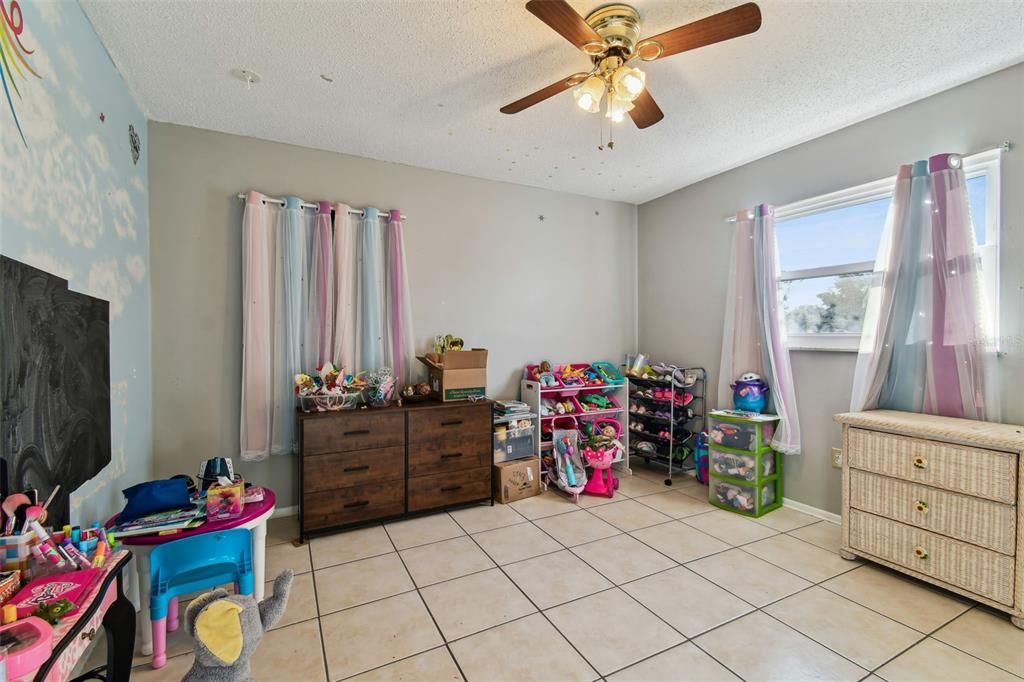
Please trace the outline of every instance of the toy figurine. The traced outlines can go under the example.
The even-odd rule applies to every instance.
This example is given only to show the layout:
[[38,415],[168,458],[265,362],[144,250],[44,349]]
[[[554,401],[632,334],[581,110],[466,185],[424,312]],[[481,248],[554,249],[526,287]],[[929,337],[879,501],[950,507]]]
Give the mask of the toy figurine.
[[757,373],[749,372],[742,375],[739,380],[730,385],[734,389],[733,400],[736,409],[757,413],[761,413],[767,405],[769,388]]
[[540,363],[538,370],[541,374],[552,372],[551,363],[545,360]]
[[549,372],[544,372],[540,374],[540,383],[543,388],[552,388],[557,387],[558,383],[553,373]]
[[31,614],[46,621],[51,625],[56,626],[61,618],[75,609],[75,605],[67,599],[60,599],[40,606]]
[[294,379],[296,388],[295,389],[296,395],[307,395],[314,391],[316,387],[313,378],[309,375],[300,373],[295,375]]

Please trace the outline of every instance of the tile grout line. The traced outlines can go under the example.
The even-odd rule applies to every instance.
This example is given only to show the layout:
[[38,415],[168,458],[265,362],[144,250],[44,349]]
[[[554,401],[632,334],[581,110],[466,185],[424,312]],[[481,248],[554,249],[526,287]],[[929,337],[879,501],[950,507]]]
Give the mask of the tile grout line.
[[[390,535],[385,525],[384,528],[385,533],[395,550],[395,552],[401,562],[404,569],[415,587],[416,594],[432,621],[450,657],[455,664],[458,671],[464,682],[468,682],[467,678],[459,662],[452,651],[445,636],[436,619],[415,581],[402,556]],[[448,518],[461,530],[463,528],[445,511],[444,516]],[[422,651],[412,655],[418,655],[425,652]]]
[[[929,633],[923,633],[900,622],[875,610],[841,594],[834,592],[830,589],[824,586],[824,583],[829,581],[842,575],[844,575],[865,565],[866,564],[859,564],[853,566],[848,570],[832,576],[827,577],[820,581],[809,581],[811,584],[804,588],[793,593],[789,594],[767,603],[760,607],[752,605],[753,611],[745,613],[707,630],[698,634],[691,638],[686,636],[686,635],[667,623],[665,624],[674,631],[679,633],[685,640],[662,651],[657,652],[652,655],[631,663],[627,666],[618,670],[614,671],[616,673],[638,664],[649,659],[659,655],[670,649],[674,648],[688,641],[694,644],[699,649],[714,660],[720,664],[722,663],[716,659],[712,655],[697,644],[695,640],[715,630],[739,619],[747,616],[754,612],[760,611],[770,618],[781,623],[791,630],[817,644],[827,650],[857,666],[859,668],[864,669],[860,665],[824,644],[805,634],[796,628],[785,623],[768,612],[763,610],[785,599],[795,596],[800,593],[810,589],[815,586],[819,586],[833,594],[842,598],[845,600],[862,607],[885,618],[908,628],[921,636],[910,645],[882,663],[882,664],[874,668],[874,670],[878,670],[913,648],[917,646],[927,639],[934,639],[938,642],[948,646],[975,659],[993,666],[1001,670],[1005,670],[1004,668],[973,654],[962,650],[950,644],[941,641],[931,636],[932,635],[951,623],[964,615],[971,610],[977,607],[977,605],[973,605],[963,612],[944,622],[939,625]],[[630,581],[625,582],[620,585],[611,580],[606,576],[581,557],[572,552],[572,548],[565,545],[560,541],[552,537],[551,539],[560,546],[560,549],[532,557],[529,557],[512,562],[509,562],[508,566],[520,563],[543,556],[547,556],[562,551],[568,551],[582,561],[599,575],[603,577],[611,583],[611,587],[586,595],[558,604],[547,607],[550,609],[556,608],[588,597],[618,588],[628,596],[647,610],[660,621],[664,622],[657,614],[651,611],[645,605],[623,589],[621,588],[624,586],[653,576],[666,571],[671,570],[680,566],[686,567],[686,563],[680,564],[670,557],[666,557],[674,562],[676,565],[648,575],[640,577]],[[805,525],[796,527],[786,531],[780,531],[770,526],[763,524],[759,524],[777,532],[776,535],[770,537],[777,537],[777,535],[782,534],[788,535],[808,545],[821,549],[830,553],[834,553],[833,551],[811,542],[797,536],[790,535],[791,532],[803,528],[819,523],[821,520],[817,520]],[[538,612],[545,616],[545,618],[560,635],[567,640],[571,647],[579,653],[582,659],[592,666],[589,661],[569,640],[547,617],[544,611],[538,607],[529,596],[524,594],[525,597]],[[570,509],[569,511],[557,514],[549,515],[535,519],[527,519],[525,520],[531,523],[544,534],[550,537],[549,533],[535,523],[535,521],[555,516],[562,515],[576,511],[575,509]],[[525,618],[532,614],[527,614],[527,615],[512,619],[496,625],[451,641],[458,641],[461,639],[472,636],[493,628],[499,627],[504,624]],[[466,532],[465,528],[453,518],[452,519],[464,533],[472,539],[474,543],[485,555],[490,556],[476,540],[471,533]],[[747,554],[779,568],[779,569],[791,574],[796,575],[800,578],[806,580],[806,578],[793,573],[782,567],[777,566],[769,561],[761,557],[757,557],[749,552],[744,552]],[[703,512],[692,515],[689,517],[671,518],[667,521],[649,526],[645,526],[648,528],[659,525],[663,525],[668,523],[671,521],[680,521],[684,518],[691,518],[709,512]],[[581,543],[576,547],[612,538],[613,537],[617,537],[622,534],[628,534],[634,531],[622,531],[615,535],[602,538],[585,543]],[[497,564],[497,568],[502,571],[503,575],[512,582],[521,593],[522,589],[519,586],[505,571],[503,566]],[[725,592],[747,604],[746,600],[730,591],[717,583],[712,583],[714,584]],[[516,525],[521,525],[524,521],[519,521],[514,523],[503,526],[497,528],[478,531],[478,533],[487,532],[493,530],[498,530]],[[592,512],[590,507],[580,509],[590,512],[592,516],[606,523],[609,523]],[[638,538],[634,538],[654,551],[660,553],[659,551],[648,545]],[[730,544],[730,549],[740,549],[743,545],[731,545],[731,543],[726,542],[726,544]],[[707,557],[700,557],[687,562],[687,563],[691,563]],[[711,555],[705,555],[707,556],[711,556],[722,553],[729,550],[722,550],[722,552],[717,552]],[[400,557],[402,557],[396,546],[395,551]],[[698,573],[694,571],[694,574],[705,579],[706,579]],[[459,578],[452,578],[441,582],[446,582]],[[513,508],[514,511],[521,516],[521,513]],[[698,528],[694,528],[700,532],[705,532]],[[472,575],[483,571],[478,571],[468,575]],[[452,658],[459,664],[452,653]],[[419,592],[419,587],[415,587],[416,591]],[[722,666],[729,670],[728,666]],[[870,670],[866,676],[870,676]],[[636,530],[643,530],[643,528],[635,529]],[[442,542],[446,540],[435,541],[438,542]],[[389,541],[391,536],[388,533]],[[424,543],[427,544],[436,544],[434,543]],[[444,639],[443,632],[441,637]],[[635,499],[626,497],[626,499]],[[757,542],[760,540],[755,540],[753,542]],[[752,543],[743,543],[747,545]],[[347,564],[352,562],[343,562]],[[483,570],[492,570],[491,568]],[[314,585],[315,583],[315,574],[314,576]],[[467,576],[458,576],[462,578]],[[396,659],[400,661],[405,659]],[[461,665],[459,668],[461,674]],[[451,540],[455,538],[447,538]],[[373,557],[365,557],[369,559]],[[433,583],[437,585],[441,583]],[[420,595],[421,601],[422,599],[422,595]],[[438,630],[440,633],[440,629],[438,626]],[[325,665],[326,663],[326,655],[325,657]],[[614,527],[614,524],[609,524]],[[660,511],[655,509],[654,511]],[[320,569],[314,569],[314,571]],[[692,571],[694,569],[688,569]],[[615,673],[609,673],[610,675]],[[392,545],[394,546],[393,540]],[[407,566],[406,571],[408,572]]]
[[[524,597],[534,608],[536,613],[541,615],[552,627],[580,657],[585,664],[590,667],[593,672],[597,674],[597,679],[601,679],[603,675],[576,646],[558,627],[547,615],[519,585],[511,576],[509,576],[502,566],[496,560],[495,563],[504,576]],[[476,542],[476,540],[471,534],[469,537],[476,543],[480,550],[486,554],[486,550]],[[563,550],[566,549],[556,538],[550,538],[555,542],[561,546]],[[511,621],[506,621],[506,623],[501,623],[492,627],[499,627]],[[537,527],[539,531],[547,535],[541,528]],[[535,614],[527,614],[524,618],[534,615]]]

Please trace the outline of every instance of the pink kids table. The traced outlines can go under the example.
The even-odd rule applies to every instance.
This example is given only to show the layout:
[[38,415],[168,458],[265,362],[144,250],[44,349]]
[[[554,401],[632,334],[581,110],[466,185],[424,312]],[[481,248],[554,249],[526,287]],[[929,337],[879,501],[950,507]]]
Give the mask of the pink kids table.
[[[140,606],[139,613],[141,653],[148,656],[152,654],[152,633],[150,625],[150,553],[155,546],[190,536],[236,528],[244,528],[252,530],[252,546],[255,599],[260,600],[264,597],[265,567],[266,523],[275,510],[275,495],[271,489],[264,487],[264,500],[246,504],[241,516],[226,520],[207,522],[198,527],[169,534],[139,535],[120,539],[123,545],[130,547],[136,559]],[[176,608],[168,614],[168,629],[173,631],[172,622],[176,623]]]

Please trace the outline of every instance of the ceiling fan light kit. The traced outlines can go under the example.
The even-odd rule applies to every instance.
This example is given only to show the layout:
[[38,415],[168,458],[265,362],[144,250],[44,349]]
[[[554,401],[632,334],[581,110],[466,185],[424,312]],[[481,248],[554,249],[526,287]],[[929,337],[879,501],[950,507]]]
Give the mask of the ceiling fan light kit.
[[761,15],[758,6],[751,2],[645,39],[640,39],[640,15],[636,9],[626,4],[612,4],[599,7],[584,19],[564,0],[529,0],[525,8],[578,48],[592,61],[593,67],[589,73],[573,75],[501,108],[502,113],[515,114],[570,88],[575,88],[573,95],[578,107],[590,113],[599,113],[606,93],[606,117],[615,122],[621,122],[627,113],[638,128],[646,128],[660,121],[665,116],[646,88],[646,73],[628,63],[634,59],[651,61],[751,33],[760,29]]

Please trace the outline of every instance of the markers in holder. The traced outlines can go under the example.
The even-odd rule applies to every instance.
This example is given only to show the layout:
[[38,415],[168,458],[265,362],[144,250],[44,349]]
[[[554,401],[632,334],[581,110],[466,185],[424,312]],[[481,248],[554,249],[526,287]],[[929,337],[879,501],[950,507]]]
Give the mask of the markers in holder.
[[87,556],[84,554],[72,544],[70,540],[66,540],[63,546],[64,550],[72,557],[73,562],[84,570],[92,566]]
[[96,552],[92,562],[92,567],[101,567],[105,560],[107,552],[107,546],[104,540],[96,545]]

